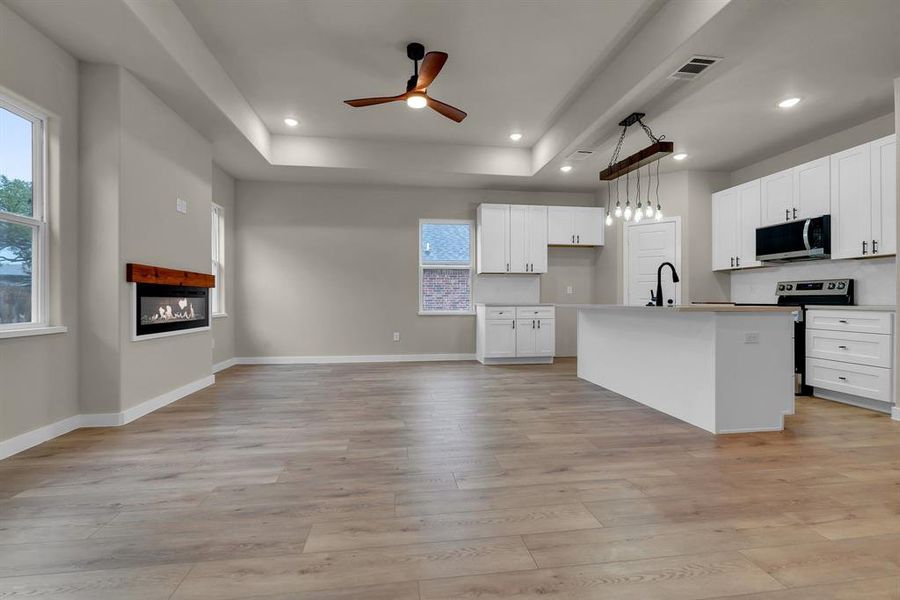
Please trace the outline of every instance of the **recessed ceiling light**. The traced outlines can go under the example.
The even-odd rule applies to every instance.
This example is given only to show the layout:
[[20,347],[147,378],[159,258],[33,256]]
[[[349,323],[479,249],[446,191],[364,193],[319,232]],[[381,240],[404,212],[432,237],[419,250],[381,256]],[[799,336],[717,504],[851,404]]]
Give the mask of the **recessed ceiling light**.
[[564,165],[560,167],[560,171],[567,173],[571,171],[573,167],[570,165]]
[[677,153],[679,154],[674,154],[672,158],[675,160],[680,161],[686,159],[688,155],[685,153]]
[[798,97],[794,97],[785,99],[778,103],[778,107],[783,108],[790,108],[798,104],[802,100]]
[[516,142],[522,139],[523,135],[521,134],[523,133],[515,132],[509,135],[510,140]]
[[408,96],[406,100],[407,104],[410,108],[419,109],[423,108],[427,105],[427,101],[425,96],[421,94],[414,94],[409,96]]
[[284,123],[290,127],[295,127],[300,123],[297,119],[290,117],[284,119]]

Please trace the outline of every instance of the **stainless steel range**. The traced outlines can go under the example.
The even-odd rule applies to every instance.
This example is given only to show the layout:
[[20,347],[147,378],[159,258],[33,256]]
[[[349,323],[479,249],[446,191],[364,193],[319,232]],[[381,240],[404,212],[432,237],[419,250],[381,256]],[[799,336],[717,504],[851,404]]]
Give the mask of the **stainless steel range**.
[[805,342],[805,312],[807,307],[823,305],[833,306],[838,305],[855,305],[854,281],[851,277],[850,278],[832,279],[789,281],[778,282],[776,286],[777,304],[781,306],[796,306],[794,340],[795,394],[810,395],[813,389],[805,384],[805,357],[806,353]]

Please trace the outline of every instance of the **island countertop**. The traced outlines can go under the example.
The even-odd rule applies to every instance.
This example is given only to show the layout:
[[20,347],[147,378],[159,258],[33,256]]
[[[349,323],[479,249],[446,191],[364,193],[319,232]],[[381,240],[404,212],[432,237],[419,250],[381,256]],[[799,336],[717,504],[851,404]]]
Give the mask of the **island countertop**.
[[711,304],[685,304],[668,307],[623,305],[613,304],[555,304],[559,308],[572,308],[586,310],[623,310],[646,311],[679,312],[712,312],[735,313],[787,313],[796,312],[799,308],[790,306],[762,305]]

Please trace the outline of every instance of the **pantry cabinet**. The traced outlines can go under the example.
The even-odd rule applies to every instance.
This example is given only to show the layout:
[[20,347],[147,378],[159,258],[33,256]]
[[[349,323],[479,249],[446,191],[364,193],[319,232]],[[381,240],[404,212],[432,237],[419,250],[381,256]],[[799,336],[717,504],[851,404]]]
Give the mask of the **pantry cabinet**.
[[476,264],[478,273],[544,273],[547,269],[547,206],[495,204],[481,204],[477,211],[477,257]]
[[896,139],[894,135],[849,149],[831,156],[832,251],[832,258],[857,258],[896,253]]
[[548,241],[549,245],[574,246],[599,246],[604,244],[604,229],[605,209],[596,207],[549,206],[548,211]]
[[759,179],[751,182],[713,194],[712,203],[713,228],[712,235],[712,270],[727,270],[760,266],[760,262],[756,260],[755,241],[756,228],[760,226],[760,214],[761,210],[760,191],[761,187]]

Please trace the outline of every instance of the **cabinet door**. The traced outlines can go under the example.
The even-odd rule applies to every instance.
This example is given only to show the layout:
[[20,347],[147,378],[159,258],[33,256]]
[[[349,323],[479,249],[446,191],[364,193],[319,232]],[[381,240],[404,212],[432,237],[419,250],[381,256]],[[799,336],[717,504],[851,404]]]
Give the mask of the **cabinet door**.
[[538,319],[535,339],[535,356],[555,356],[555,319]]
[[483,204],[478,206],[477,233],[477,273],[504,273],[509,271],[509,205],[501,204]]
[[526,227],[528,234],[528,241],[527,261],[530,266],[529,272],[536,273],[546,273],[548,265],[548,206],[527,206],[526,211]]
[[536,355],[536,338],[537,328],[535,319],[520,319],[516,321],[515,349],[517,357],[528,357]]
[[514,320],[487,320],[485,323],[485,345],[484,356],[487,358],[510,358],[516,356],[516,326]]
[[872,142],[870,146],[872,183],[871,183],[872,211],[872,228],[873,248],[879,254],[896,254],[897,161],[896,156],[896,136],[892,135]]
[[[799,166],[794,168],[794,207],[796,211],[796,218],[810,218],[817,217],[831,213],[830,202],[830,157],[825,157]],[[793,209],[790,215],[794,215]]]
[[599,246],[604,244],[604,229],[605,209],[594,207],[573,207],[575,241],[576,245],[589,246]]
[[734,259],[737,255],[737,246],[735,233],[737,229],[738,219],[739,194],[737,188],[733,188],[712,194],[712,267],[714,271],[721,270],[729,270],[735,267]]
[[781,223],[792,220],[792,210],[794,206],[793,194],[794,190],[793,177],[793,169],[788,169],[761,179],[761,195],[762,221],[764,225],[769,225]]
[[871,250],[871,192],[870,151],[869,144],[864,144],[830,156],[831,166],[832,254],[833,258],[849,258],[867,256]]
[[527,207],[523,205],[510,205],[509,210],[509,272],[514,273],[523,273],[527,272],[527,259],[529,251],[529,232],[527,226]]
[[572,207],[552,206],[548,206],[548,243],[551,245],[574,245],[574,215]]
[[736,259],[736,266],[740,268],[761,266],[761,262],[756,260],[756,230],[761,224],[761,216],[760,181],[756,180],[738,187],[739,212],[735,237],[738,245]]

